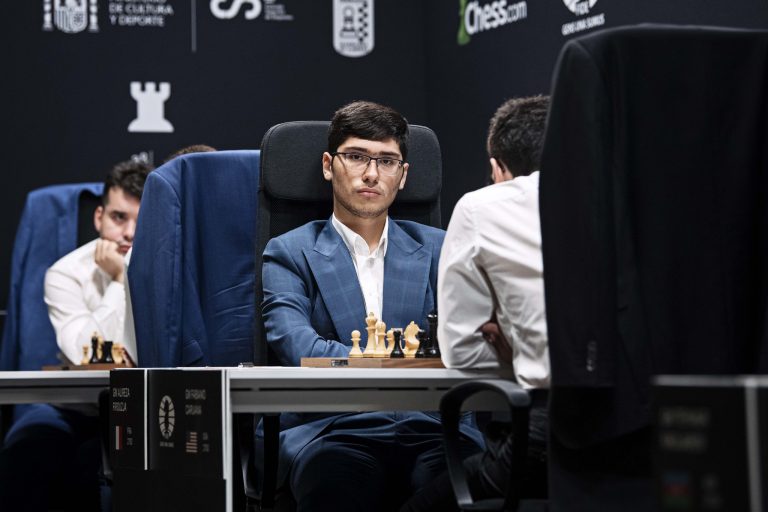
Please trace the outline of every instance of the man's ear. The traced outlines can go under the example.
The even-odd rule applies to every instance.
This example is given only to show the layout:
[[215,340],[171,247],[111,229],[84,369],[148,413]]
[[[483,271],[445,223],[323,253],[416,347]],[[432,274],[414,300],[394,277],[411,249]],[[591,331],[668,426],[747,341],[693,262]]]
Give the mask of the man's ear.
[[408,163],[404,163],[403,166],[403,174],[400,181],[399,185],[398,190],[402,190],[404,188],[406,181],[407,177],[407,173],[409,165]]
[[94,212],[94,226],[97,232],[101,234],[102,225],[103,221],[104,207],[99,205]]
[[331,182],[333,174],[332,167],[332,155],[327,152],[323,152],[322,158],[323,176],[325,180]]
[[492,179],[495,185],[496,184],[513,179],[514,177],[510,171],[506,169],[503,163],[499,162],[494,158],[490,158],[490,163],[492,170]]

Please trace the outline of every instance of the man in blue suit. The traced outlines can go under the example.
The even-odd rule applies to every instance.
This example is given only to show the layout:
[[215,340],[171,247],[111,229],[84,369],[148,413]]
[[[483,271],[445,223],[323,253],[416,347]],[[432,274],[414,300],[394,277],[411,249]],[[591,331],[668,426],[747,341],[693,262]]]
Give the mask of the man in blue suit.
[[[322,154],[322,175],[333,187],[333,215],[329,220],[312,222],[269,241],[263,256],[264,318],[268,343],[283,365],[299,366],[301,357],[344,357],[349,354],[351,330],[365,331],[365,315],[371,312],[390,327],[406,326],[412,319],[425,326],[427,314],[434,308],[438,262],[444,231],[411,222],[390,220],[387,210],[407,181],[408,124],[401,114],[388,107],[368,102],[354,102],[337,110],[329,128],[328,151]],[[439,415],[425,412],[378,412],[340,415],[281,415],[280,481],[291,491],[300,511],[393,510],[444,468]],[[480,450],[483,442],[479,433],[469,422],[463,426],[467,453]]]

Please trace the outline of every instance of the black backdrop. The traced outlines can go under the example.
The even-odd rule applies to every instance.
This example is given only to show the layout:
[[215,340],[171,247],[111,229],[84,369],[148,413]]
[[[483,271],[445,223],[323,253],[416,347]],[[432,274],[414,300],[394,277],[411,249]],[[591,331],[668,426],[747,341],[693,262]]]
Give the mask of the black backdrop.
[[[404,113],[411,123],[425,124],[436,130],[443,149],[444,171],[443,218],[445,225],[460,195],[483,184],[489,170],[484,153],[486,123],[497,106],[508,97],[548,92],[553,65],[564,40],[599,28],[644,22],[699,24],[759,28],[768,26],[767,0],[470,0],[25,0],[6,3],[0,22],[2,54],[3,185],[0,190],[0,310],[5,308],[13,238],[26,194],[34,188],[55,183],[101,180],[112,163],[135,156],[151,158],[156,165],[177,148],[194,143],[206,143],[221,149],[258,148],[263,134],[274,123],[298,119],[328,119],[337,106],[354,99],[368,99],[389,104]],[[131,95],[131,82],[169,82],[171,91],[163,107],[174,132],[129,132],[128,126],[137,116],[137,102]],[[366,55],[345,57],[334,48],[344,45],[347,50]]]

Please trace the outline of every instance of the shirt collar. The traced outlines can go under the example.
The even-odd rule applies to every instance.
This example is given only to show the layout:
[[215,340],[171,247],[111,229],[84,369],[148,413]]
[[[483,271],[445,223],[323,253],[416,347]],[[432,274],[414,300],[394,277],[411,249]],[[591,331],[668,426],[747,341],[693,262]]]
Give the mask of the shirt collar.
[[362,237],[344,224],[332,213],[332,224],[342,239],[352,255],[367,257],[385,257],[387,248],[389,220],[387,215],[383,231],[377,248],[372,254],[369,250],[368,245]]

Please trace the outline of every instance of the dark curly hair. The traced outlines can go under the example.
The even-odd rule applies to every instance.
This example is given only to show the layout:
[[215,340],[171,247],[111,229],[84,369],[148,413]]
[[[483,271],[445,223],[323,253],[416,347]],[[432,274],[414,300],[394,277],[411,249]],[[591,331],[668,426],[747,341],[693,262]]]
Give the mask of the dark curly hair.
[[367,140],[380,141],[392,138],[397,142],[403,159],[406,160],[408,151],[407,146],[409,132],[407,120],[395,110],[389,107],[372,102],[364,101],[355,101],[344,106],[337,110],[332,118],[328,133],[328,152],[333,153],[350,137],[356,137]]
[[142,196],[144,185],[148,174],[154,169],[146,163],[129,160],[117,164],[111,169],[106,178],[104,184],[104,189],[102,197],[102,204],[106,206],[108,199],[108,193],[111,188],[121,188],[125,194],[140,200]]
[[528,175],[539,169],[549,103],[549,96],[536,96],[510,99],[499,107],[490,121],[487,143],[487,149],[489,157],[494,158],[501,163],[515,176]]

